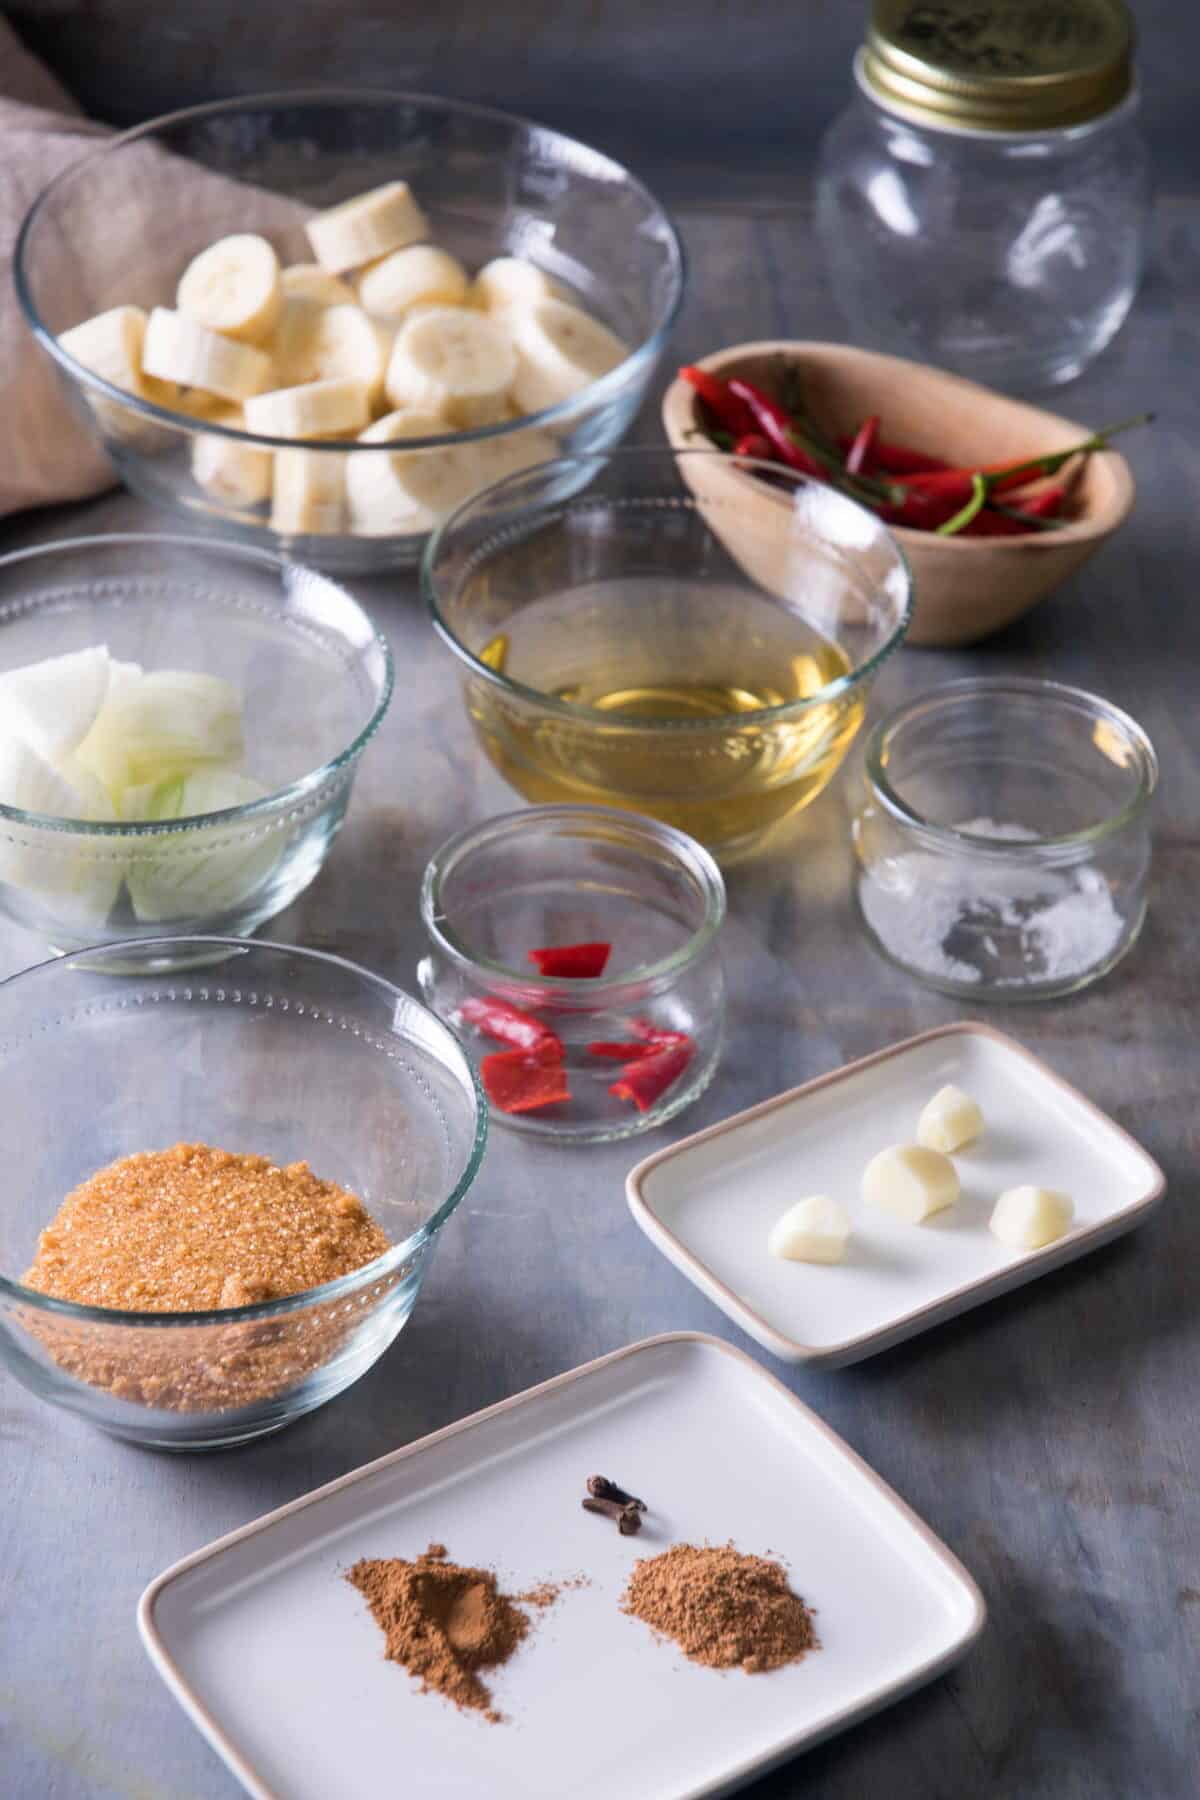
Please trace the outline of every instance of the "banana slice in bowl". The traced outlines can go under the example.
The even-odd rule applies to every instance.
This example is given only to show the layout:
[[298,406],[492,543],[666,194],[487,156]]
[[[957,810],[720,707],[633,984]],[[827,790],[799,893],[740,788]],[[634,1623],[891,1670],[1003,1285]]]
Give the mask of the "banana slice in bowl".
[[230,235],[214,243],[190,261],[177,286],[176,309],[213,331],[238,341],[260,346],[270,335],[279,318],[284,298],[278,257],[272,245],[258,234]]
[[517,359],[511,334],[503,324],[487,316],[463,308],[435,307],[419,311],[401,326],[389,361],[384,385],[393,407],[439,413],[451,428],[467,429],[501,422],[507,415],[509,395],[517,372]]
[[570,399],[618,365],[629,354],[626,344],[604,324],[566,301],[545,297],[526,309],[515,309],[509,314],[517,364],[511,395],[523,413],[537,413]]

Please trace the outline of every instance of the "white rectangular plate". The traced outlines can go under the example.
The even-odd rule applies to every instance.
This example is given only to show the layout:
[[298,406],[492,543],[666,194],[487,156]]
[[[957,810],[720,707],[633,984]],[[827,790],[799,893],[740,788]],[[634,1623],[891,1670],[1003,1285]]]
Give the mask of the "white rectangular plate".
[[[379,1800],[396,1793],[495,1800],[674,1800],[730,1792],[759,1772],[934,1677],[963,1653],[983,1626],[984,1606],[972,1579],[906,1506],[812,1413],[744,1354],[709,1338],[684,1333],[638,1343],[395,1452],[190,1556],[150,1584],[138,1610],[144,1644],[172,1691],[251,1795],[267,1800]],[[459,1562],[496,1568],[507,1591],[585,1573],[591,1585],[564,1593],[491,1686],[508,1723],[491,1725],[415,1688],[405,1671],[383,1659],[381,1634],[342,1572],[359,1557],[415,1556],[435,1539]],[[699,1668],[618,1608],[632,1562],[681,1541],[710,1541],[785,1557],[794,1587],[816,1610],[821,1648],[793,1666],[757,1676]],[[640,1537],[627,1538],[579,1505],[591,1472],[629,1484],[652,1508]]]
[[[864,1358],[1086,1253],[1138,1224],[1164,1193],[1165,1177],[1151,1158],[1127,1133],[1019,1044],[988,1026],[967,1022],[932,1030],[792,1090],[652,1155],[632,1170],[626,1186],[630,1208],[643,1231],[687,1277],[760,1344],[785,1360],[839,1366]],[[877,1150],[915,1138],[918,1115],[936,1090],[949,1082],[961,1087],[981,1105],[986,1122],[982,1138],[955,1159],[963,1184],[959,1202],[918,1227],[898,1221],[861,1202],[861,1171]],[[835,1197],[851,1215],[852,1235],[844,1263],[832,1266],[779,1261],[766,1252],[769,1229],[794,1201],[816,1192]],[[1075,1225],[1063,1238],[1037,1252],[1013,1251],[995,1240],[987,1226],[998,1193],[1024,1183],[1065,1190],[1075,1202]]]

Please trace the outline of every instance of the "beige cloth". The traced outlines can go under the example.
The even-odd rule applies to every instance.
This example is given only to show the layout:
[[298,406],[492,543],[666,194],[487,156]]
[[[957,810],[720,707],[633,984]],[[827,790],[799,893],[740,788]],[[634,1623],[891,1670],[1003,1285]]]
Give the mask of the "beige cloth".
[[[59,229],[42,240],[39,306],[48,327],[57,333],[119,303],[171,304],[179,272],[195,252],[227,232],[259,230],[269,235],[287,261],[309,256],[301,225],[309,208],[147,145],[120,151],[110,168],[77,191],[59,219]],[[0,289],[0,396],[6,428],[0,439],[0,514],[91,495],[113,484],[114,471],[64,390],[59,373],[34,341],[10,282]],[[0,18],[0,240],[10,266],[18,230],[30,206],[48,182],[110,135],[104,128],[83,118],[63,88],[21,47],[8,25]],[[237,167],[237,145],[230,144],[231,167]]]
[[[65,396],[49,359],[38,351],[21,312],[11,280],[0,291],[0,393],[6,428],[0,439],[0,514],[95,493],[112,484],[115,477],[106,455],[92,443]],[[82,156],[105,134],[102,128],[83,119],[67,92],[17,41],[9,26],[0,18],[0,242],[9,271],[18,230],[30,205],[52,177]]]

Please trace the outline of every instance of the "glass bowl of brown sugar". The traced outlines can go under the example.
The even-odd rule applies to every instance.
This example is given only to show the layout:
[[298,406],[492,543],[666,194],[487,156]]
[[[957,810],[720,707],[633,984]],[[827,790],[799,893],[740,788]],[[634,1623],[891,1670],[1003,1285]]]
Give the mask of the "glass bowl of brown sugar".
[[0,1102],[7,1153],[5,1204],[0,1211],[0,1356],[29,1389],[111,1433],[146,1446],[187,1451],[228,1446],[277,1430],[344,1390],[384,1353],[409,1318],[440,1231],[478,1174],[486,1136],[486,1102],[456,1037],[415,999],[356,965],[318,952],[238,939],[176,939],[176,966],[197,965],[194,973],[129,975],[123,946],[100,946],[36,966],[0,985]]

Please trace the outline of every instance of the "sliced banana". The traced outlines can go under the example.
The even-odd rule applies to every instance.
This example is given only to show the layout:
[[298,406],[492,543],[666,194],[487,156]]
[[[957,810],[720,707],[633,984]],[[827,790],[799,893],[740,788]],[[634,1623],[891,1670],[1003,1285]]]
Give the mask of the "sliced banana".
[[[547,434],[528,429],[476,442],[449,439],[425,450],[397,450],[391,457],[350,457],[347,477],[352,528],[362,535],[407,534],[431,529],[480,489],[557,455],[557,446]],[[446,428],[438,415],[407,409],[385,416],[361,435],[363,440],[377,443],[434,435]]]
[[469,284],[466,270],[456,258],[436,246],[420,244],[394,251],[364,271],[357,280],[358,296],[365,309],[383,318],[398,319],[415,305],[461,306],[465,303]]
[[492,318],[463,309],[436,307],[418,312],[401,326],[387,369],[385,391],[395,407],[439,413],[459,429],[497,422],[504,417],[508,393],[516,372],[516,358],[510,334]]
[[[421,481],[408,481],[405,456],[368,455],[347,457],[346,492],[350,526],[357,535],[378,536],[402,535],[430,529],[437,518],[417,496]],[[443,417],[414,410],[392,411],[359,434],[360,442],[375,444],[443,435],[447,426]],[[441,455],[441,446],[435,451],[410,453],[409,463],[422,455]]]
[[542,299],[529,308],[508,313],[517,353],[517,370],[512,390],[514,400],[525,414],[538,412],[567,400],[623,361],[629,352],[621,339],[604,325],[573,305],[557,299]]
[[[240,508],[252,508],[268,499],[272,493],[273,457],[271,452],[237,440],[208,434],[198,434],[193,440],[191,461],[193,480],[216,500]],[[213,423],[238,429],[245,428],[242,407],[229,407],[212,416]]]
[[287,449],[275,453],[273,497],[270,524],[275,531],[289,535],[338,533],[344,529],[345,507],[346,457],[311,450]]
[[140,306],[117,306],[60,334],[58,341],[64,350],[85,368],[117,387],[136,395],[142,392],[142,356],[148,316]]
[[349,284],[323,269],[316,262],[290,265],[281,270],[280,281],[285,300],[290,297],[310,300],[320,305],[354,304],[357,297]]
[[472,303],[487,312],[502,312],[512,307],[530,308],[543,299],[562,299],[562,292],[557,283],[535,264],[525,259],[512,256],[503,256],[492,260],[479,270],[471,286],[470,295]]
[[320,267],[335,274],[367,264],[405,245],[421,241],[428,236],[428,224],[406,181],[395,181],[348,200],[308,221],[305,228]]
[[382,398],[385,373],[392,346],[392,332],[386,325],[370,317],[356,301],[327,305],[297,296],[286,300],[272,348],[279,384],[288,387],[349,376],[366,384],[371,407]]
[[278,257],[270,242],[257,234],[243,233],[221,238],[191,260],[181,277],[176,294],[176,309],[214,331],[244,343],[261,344],[269,337],[279,319],[283,298]]
[[142,354],[142,370],[147,374],[191,388],[198,388],[228,400],[242,400],[266,390],[272,381],[272,359],[259,349],[226,338],[178,311],[157,307],[152,310],[146,328]]
[[258,395],[248,400],[245,406],[246,430],[266,436],[298,439],[331,437],[361,429],[370,419],[367,385],[349,376],[311,382]]

